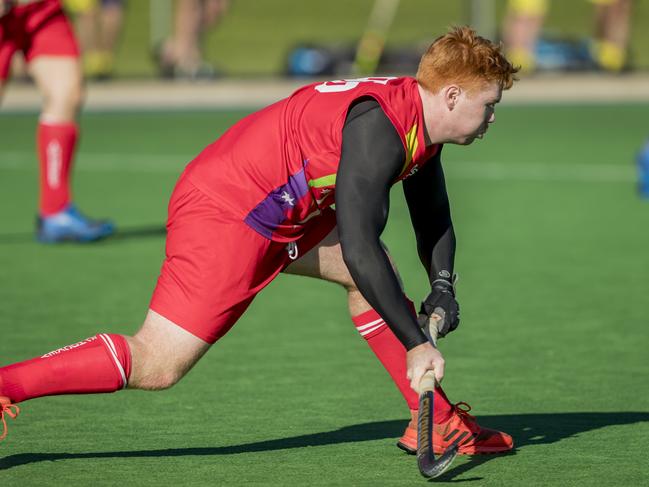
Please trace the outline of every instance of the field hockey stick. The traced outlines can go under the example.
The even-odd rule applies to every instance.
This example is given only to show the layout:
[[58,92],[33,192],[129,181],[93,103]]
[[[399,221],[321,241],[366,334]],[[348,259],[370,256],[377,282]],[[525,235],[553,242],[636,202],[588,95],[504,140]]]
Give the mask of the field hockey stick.
[[[418,429],[417,460],[420,473],[426,478],[435,478],[442,474],[451,464],[458,452],[458,445],[453,444],[437,459],[435,459],[433,443],[434,407],[435,379],[434,370],[428,370],[423,376],[420,382],[420,388],[418,419]],[[435,346],[437,338],[437,326],[430,326],[431,340]]]

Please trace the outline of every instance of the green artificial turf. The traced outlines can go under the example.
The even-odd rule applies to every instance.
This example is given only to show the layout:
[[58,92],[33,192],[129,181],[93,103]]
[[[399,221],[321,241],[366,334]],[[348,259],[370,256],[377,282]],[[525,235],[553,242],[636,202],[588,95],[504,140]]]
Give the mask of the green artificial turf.
[[[447,146],[444,158],[458,241],[457,267],[463,324],[441,344],[448,363],[445,387],[452,400],[469,402],[482,423],[512,433],[518,447],[514,455],[459,458],[439,482],[465,482],[469,485],[636,486],[646,483],[645,449],[649,430],[647,299],[649,292],[649,203],[635,194],[633,156],[645,136],[648,106],[601,105],[572,107],[503,106],[485,140],[467,148]],[[407,410],[398,393],[348,319],[344,292],[329,283],[283,275],[262,293],[233,330],[173,390],[157,393],[130,391],[104,396],[63,396],[25,402],[0,449],[0,485],[423,485],[414,460],[393,446],[406,424]],[[0,118],[0,332],[0,366],[32,357],[100,332],[132,333],[142,321],[164,252],[163,227],[168,196],[183,165],[244,112],[86,113],[75,179],[76,201],[87,214],[113,216],[121,230],[117,237],[95,245],[41,246],[32,240],[37,174],[33,151],[34,115],[6,115]],[[395,188],[390,222],[384,237],[399,265],[408,292],[416,301],[426,293],[426,282],[417,259],[400,188]]]

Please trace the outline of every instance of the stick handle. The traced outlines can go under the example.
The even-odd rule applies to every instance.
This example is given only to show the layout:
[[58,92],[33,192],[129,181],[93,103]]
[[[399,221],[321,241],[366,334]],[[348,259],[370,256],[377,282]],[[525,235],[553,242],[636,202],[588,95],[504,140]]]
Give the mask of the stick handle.
[[430,321],[436,323],[430,323],[429,326],[429,330],[431,337],[432,343],[436,348],[437,346],[437,342],[438,334],[437,323],[441,320],[437,320],[431,316]]
[[433,392],[435,387],[436,382],[434,372],[433,370],[428,370],[422,377],[420,384],[420,394],[423,394],[427,392]]

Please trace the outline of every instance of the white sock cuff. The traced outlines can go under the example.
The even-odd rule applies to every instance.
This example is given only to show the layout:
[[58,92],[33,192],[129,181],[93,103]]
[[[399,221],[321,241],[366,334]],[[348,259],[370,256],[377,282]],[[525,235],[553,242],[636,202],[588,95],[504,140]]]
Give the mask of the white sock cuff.
[[97,336],[103,341],[109,352],[118,370],[121,375],[123,386],[122,384],[122,389],[126,388],[128,384],[125,372],[123,367],[118,357],[117,352],[115,345],[109,335],[105,334],[98,334]]
[[365,336],[385,326],[387,326],[385,322],[382,318],[360,325],[356,325],[356,328],[361,336]]

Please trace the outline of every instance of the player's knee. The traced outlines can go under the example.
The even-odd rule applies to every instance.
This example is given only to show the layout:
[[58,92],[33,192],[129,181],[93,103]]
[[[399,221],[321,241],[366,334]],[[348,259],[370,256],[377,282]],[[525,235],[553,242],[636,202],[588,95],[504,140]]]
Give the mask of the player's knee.
[[129,340],[133,355],[133,364],[130,382],[131,387],[152,390],[168,389],[178,382],[192,367],[209,348],[209,344],[191,334],[168,319],[150,309],[143,325],[136,335]]
[[130,387],[152,391],[169,389],[181,380],[188,369],[183,362],[175,357],[165,353],[163,348],[159,347],[158,344],[142,339],[136,335],[135,337],[129,338],[133,366],[129,381]]
[[131,385],[139,389],[154,391],[166,390],[172,387],[180,381],[184,375],[184,370],[171,363],[164,363],[150,358],[148,362],[141,362],[140,368],[136,371],[137,375],[131,382]]
[[55,104],[63,111],[67,114],[76,114],[81,106],[83,95],[81,85],[74,84],[65,88],[67,89],[56,95]]
[[336,259],[331,259],[326,262],[321,272],[326,279],[342,286],[348,291],[358,290],[345,262],[343,261],[342,254],[339,254]]
[[352,275],[348,275],[348,279],[343,280],[339,282],[345,289],[348,293],[360,292],[359,291],[357,285],[356,285],[351,276]]
[[84,94],[83,89],[81,83],[74,83],[68,90],[63,98],[63,103],[69,110],[78,111],[80,108],[83,101]]
[[43,113],[48,115],[48,117],[54,119],[62,121],[70,121],[74,119],[81,105],[83,98],[83,91],[80,83],[72,82],[55,85],[47,89],[43,94]]
[[183,375],[185,375],[180,372],[175,370],[166,370],[160,371],[150,378],[148,390],[164,390],[169,389],[179,382]]
[[324,278],[341,286],[350,292],[358,289],[346,265],[342,261],[336,262],[335,265],[329,264],[322,272]]

